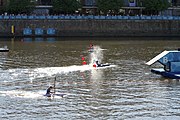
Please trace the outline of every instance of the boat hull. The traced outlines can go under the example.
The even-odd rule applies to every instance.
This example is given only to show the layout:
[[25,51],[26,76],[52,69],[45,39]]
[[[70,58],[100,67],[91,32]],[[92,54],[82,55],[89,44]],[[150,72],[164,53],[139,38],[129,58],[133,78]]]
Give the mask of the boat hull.
[[164,77],[174,79],[180,79],[180,72],[176,73],[178,72],[174,73],[176,72],[168,72],[163,69],[152,69],[151,72],[157,74],[162,75]]
[[45,94],[44,96],[49,97],[58,96],[63,97],[67,94],[63,93],[59,93],[55,94],[54,93],[50,94]]
[[0,52],[9,52],[9,50],[0,50]]

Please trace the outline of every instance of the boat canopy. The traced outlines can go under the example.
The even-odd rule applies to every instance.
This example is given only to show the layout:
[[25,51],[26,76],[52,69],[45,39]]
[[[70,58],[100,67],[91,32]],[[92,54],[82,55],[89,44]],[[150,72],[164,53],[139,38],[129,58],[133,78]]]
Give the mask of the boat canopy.
[[180,49],[172,51],[166,51],[166,50],[161,53],[146,63],[147,65],[151,65],[157,62],[161,63],[164,67],[165,68],[157,69],[152,69],[151,72],[162,75],[162,76],[171,78],[176,79],[180,79]]
[[159,60],[170,52],[171,51],[165,51],[167,50],[164,51],[152,59],[145,64],[150,65],[151,65],[158,61]]
[[164,65],[167,65],[169,61],[170,62],[180,62],[180,51],[179,50],[169,51],[165,51],[167,50],[164,51],[152,59],[145,64],[150,65],[151,65],[158,61],[159,62]]

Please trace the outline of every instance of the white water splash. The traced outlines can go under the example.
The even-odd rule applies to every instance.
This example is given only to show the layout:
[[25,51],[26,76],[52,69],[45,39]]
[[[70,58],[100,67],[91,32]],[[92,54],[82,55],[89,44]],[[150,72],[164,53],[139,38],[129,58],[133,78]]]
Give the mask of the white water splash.
[[51,76],[61,74],[65,74],[70,72],[79,71],[81,72],[89,70],[94,69],[94,68],[88,65],[83,65],[79,66],[73,65],[74,66],[60,67],[54,67],[40,68],[34,69],[34,72],[37,73],[38,73],[44,76],[44,75],[47,76]]
[[33,92],[27,91],[13,90],[9,91],[0,91],[0,94],[3,96],[15,97],[24,98],[42,98],[43,94],[44,91]]
[[50,77],[63,74],[67,74],[71,72],[80,71],[80,72],[92,70],[97,69],[104,69],[112,67],[115,67],[115,65],[107,66],[105,67],[95,68],[91,65],[84,65],[78,66],[72,65],[74,66],[60,67],[46,67],[42,68],[28,69],[13,69],[7,70],[1,74],[0,75],[0,80],[4,82],[4,83],[7,82],[12,82],[18,80],[22,80],[20,79],[24,80],[26,79],[31,81],[31,83],[34,79],[46,77]]
[[[17,80],[19,81],[27,79],[28,80],[32,83],[34,79],[45,77],[50,77],[63,74],[67,74],[71,72],[79,71],[81,72],[88,71],[92,71],[92,73],[91,78],[94,79],[98,77],[99,79],[101,75],[102,74],[97,73],[96,69],[103,69],[111,67],[115,67],[115,65],[108,66],[104,67],[96,67],[96,68],[92,65],[97,59],[100,63],[103,59],[103,49],[102,49],[98,46],[94,46],[94,49],[92,53],[90,53],[90,64],[88,65],[77,65],[62,67],[47,67],[31,69],[14,69],[4,70],[0,71],[0,80],[5,84],[9,82],[16,82]],[[12,90],[10,91],[0,91],[0,95],[3,96],[17,97],[24,98],[42,98],[43,94],[44,96],[44,91],[31,92],[29,91]]]
[[90,54],[90,55],[89,59],[90,58],[89,60],[91,67],[97,60],[100,64],[102,62],[103,58],[103,50],[104,50],[106,49],[101,49],[100,46],[95,46],[94,45],[93,50]]
[[[40,91],[34,92],[29,91],[15,90],[12,90],[8,91],[0,91],[0,95],[3,96],[8,96],[12,98],[21,98],[36,99],[46,99],[47,97],[45,95],[44,91]],[[62,93],[63,95],[63,97],[65,97],[71,94],[67,93],[63,93],[56,92],[56,94],[60,94],[59,96],[56,95],[51,97],[56,98],[63,98],[60,96]]]

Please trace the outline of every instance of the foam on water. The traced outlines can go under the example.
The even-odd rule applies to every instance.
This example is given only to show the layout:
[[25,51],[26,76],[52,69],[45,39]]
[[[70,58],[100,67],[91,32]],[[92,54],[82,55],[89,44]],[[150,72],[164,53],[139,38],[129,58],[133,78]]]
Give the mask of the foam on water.
[[[3,83],[11,82],[15,81],[21,77],[27,77],[28,80],[32,80],[37,78],[46,77],[53,77],[51,76],[56,75],[65,74],[70,72],[81,71],[81,72],[84,71],[91,70],[93,75],[92,74],[93,78],[99,77],[97,76],[100,74],[96,74],[96,70],[99,69],[103,69],[111,67],[115,67],[115,65],[104,67],[95,68],[90,65],[85,65],[77,66],[73,65],[75,66],[59,67],[50,67],[38,68],[29,70],[25,69],[15,69],[7,70],[6,75],[11,75],[9,76],[10,80],[4,80]],[[29,91],[15,90],[11,90],[9,91],[0,91],[0,96],[21,97],[19,98],[42,98],[42,97],[45,93],[45,91],[41,91],[33,92]],[[59,96],[54,96],[57,98],[62,98]]]
[[0,94],[3,96],[15,97],[24,98],[42,98],[44,91],[31,92],[29,91],[15,90],[11,90],[9,91],[0,91]]
[[[94,62],[97,60],[100,62],[103,60],[103,54],[102,50],[105,50],[103,49],[102,49],[98,46],[94,46],[93,48],[93,52],[90,53],[90,57],[89,58],[90,64],[88,65],[76,65],[61,67],[47,67],[31,69],[19,69],[21,68],[5,70],[0,70],[0,79],[4,84],[10,82],[14,82],[24,80],[26,79],[31,81],[32,82],[34,81],[32,80],[39,78],[56,76],[63,74],[67,74],[71,72],[80,71],[80,72],[87,71],[92,71],[92,78],[97,78],[99,74],[98,75],[96,71],[93,70],[99,69],[103,69],[111,67],[115,67],[115,65],[108,66],[104,67],[93,67]],[[35,92],[16,90],[13,90],[9,91],[0,91],[0,95],[3,96],[17,97],[26,98],[40,98],[45,94],[44,91],[39,91]],[[56,97],[58,97],[57,95]]]
[[69,72],[80,71],[84,71],[92,69],[92,67],[88,65],[84,65],[80,66],[72,65],[74,66],[60,67],[52,67],[40,68],[34,69],[34,72],[48,74],[46,75],[51,76],[55,74],[64,74]]
[[89,65],[76,65],[61,67],[47,67],[31,69],[19,69],[21,68],[5,70],[0,70],[0,80],[2,79],[3,81],[6,80],[6,82],[9,81],[16,81],[18,79],[22,79],[20,78],[26,79],[30,79],[32,81],[33,79],[45,77],[52,77],[53,75],[66,74],[70,72],[79,71],[81,72],[96,69],[102,69],[110,67],[115,67],[115,65],[108,66],[106,67],[98,68],[94,68],[93,65],[96,60],[98,60],[100,64],[103,59],[103,50],[105,50],[106,49],[102,49],[98,46],[94,46],[93,49],[93,50],[90,54],[90,55],[89,59],[90,63]]
[[[0,95],[3,96],[8,96],[12,98],[16,98],[14,97],[21,98],[36,99],[40,99],[47,98],[45,95],[45,91],[40,90],[42,91],[33,92],[29,91],[15,90],[12,90],[8,91],[0,91]],[[56,92],[56,94],[64,94],[64,97],[66,97],[66,96],[71,94],[67,93],[62,93]],[[59,98],[59,99],[63,97],[59,96],[55,96],[57,95],[53,96],[53,98]]]
[[[81,72],[90,70],[99,69],[103,69],[111,67],[115,67],[115,65],[108,66],[104,67],[98,67],[100,68],[96,67],[96,68],[90,65],[83,65],[81,66],[74,66],[60,67],[54,67],[40,68],[34,69],[34,72],[40,74],[46,74],[47,76],[51,76],[61,74],[65,74],[70,72],[79,71]],[[43,75],[42,77],[44,77]]]

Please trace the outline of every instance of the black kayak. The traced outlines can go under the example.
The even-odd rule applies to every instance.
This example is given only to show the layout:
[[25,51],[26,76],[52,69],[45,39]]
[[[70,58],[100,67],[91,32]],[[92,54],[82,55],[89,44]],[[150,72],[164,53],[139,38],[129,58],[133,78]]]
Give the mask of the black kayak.
[[63,93],[60,93],[58,94],[45,94],[44,96],[48,97],[59,96],[63,97],[63,96],[67,94]]

